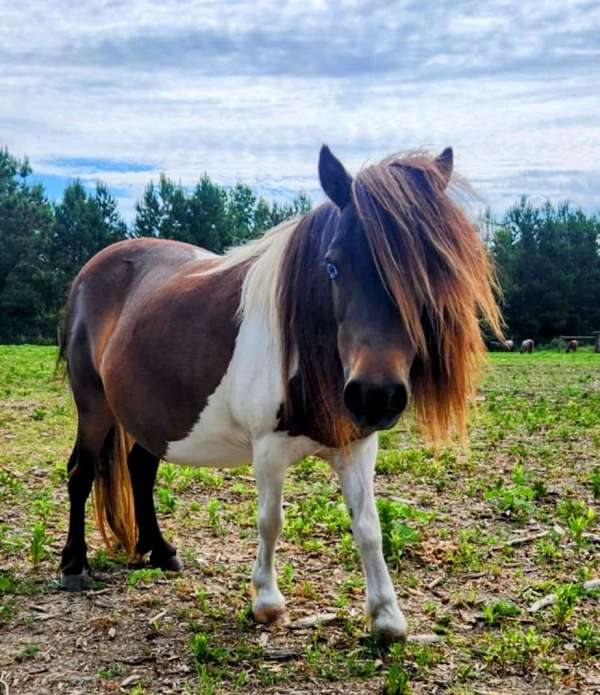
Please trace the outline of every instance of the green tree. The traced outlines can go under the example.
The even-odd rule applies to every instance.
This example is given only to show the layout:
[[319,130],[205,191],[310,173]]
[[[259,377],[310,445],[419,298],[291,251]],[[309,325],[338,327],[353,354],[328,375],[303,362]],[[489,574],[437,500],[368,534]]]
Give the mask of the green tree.
[[546,341],[560,334],[588,334],[600,326],[600,223],[596,215],[589,216],[565,202],[555,206],[549,203],[536,207],[524,198],[508,211],[492,236],[491,248],[504,294],[504,312],[510,331],[518,338],[532,337],[538,340]]
[[188,203],[187,194],[181,185],[174,182],[161,173],[158,186],[152,182],[146,187],[141,201],[136,204],[136,218],[134,224],[135,233],[140,236],[152,236],[191,242],[187,229]]
[[217,185],[205,174],[191,192],[163,175],[157,184],[149,183],[136,207],[135,221],[130,232],[120,216],[116,201],[104,184],[100,183],[90,193],[78,179],[67,186],[60,201],[52,204],[46,199],[43,187],[27,181],[32,169],[26,159],[19,161],[5,149],[0,149],[0,342],[54,341],[60,312],[64,304],[70,284],[83,265],[96,253],[110,244],[132,236],[150,236],[184,241],[221,253],[231,246],[259,236],[267,229],[292,216],[306,212],[310,209],[310,200],[302,194],[288,204],[270,203],[256,196],[248,186],[238,182],[232,189]]
[[229,247],[257,237],[270,228],[289,218],[306,213],[311,209],[311,201],[303,192],[288,204],[270,203],[261,197],[257,198],[250,187],[240,182],[229,189],[213,182],[205,173],[191,193],[162,174],[157,187],[153,182],[147,186],[141,199],[136,206],[134,229],[136,235],[174,239],[196,245],[221,254]]
[[300,192],[290,203],[281,203],[275,202],[270,204],[263,198],[259,198],[255,209],[254,220],[254,226],[257,237],[266,230],[279,224],[284,221],[294,217],[302,216],[310,211],[312,207],[312,201],[304,192]]
[[94,192],[88,192],[80,181],[76,180],[65,188],[62,201],[54,205],[54,220],[48,231],[40,237],[38,271],[32,280],[44,295],[45,300],[40,309],[42,321],[46,327],[46,333],[50,334],[68,294],[69,286],[83,265],[93,256],[108,245],[129,238],[128,230],[118,211],[116,199],[110,194],[105,184],[98,182]]
[[229,223],[229,227],[232,238],[233,244],[237,245],[255,237],[259,235],[254,225],[254,215],[257,202],[255,196],[250,187],[239,182],[229,191],[227,198],[227,212]]
[[32,280],[35,270],[36,253],[40,236],[47,232],[52,223],[53,215],[52,207],[46,199],[41,185],[32,185],[27,180],[32,170],[26,159],[21,161],[10,155],[7,149],[0,149],[0,341],[20,341],[29,336],[39,337],[41,329],[38,320],[38,309],[41,299]]
[[224,189],[211,181],[205,174],[200,180],[189,198],[187,211],[188,219],[189,235],[191,243],[218,253],[221,253],[234,242],[227,210],[227,196]]

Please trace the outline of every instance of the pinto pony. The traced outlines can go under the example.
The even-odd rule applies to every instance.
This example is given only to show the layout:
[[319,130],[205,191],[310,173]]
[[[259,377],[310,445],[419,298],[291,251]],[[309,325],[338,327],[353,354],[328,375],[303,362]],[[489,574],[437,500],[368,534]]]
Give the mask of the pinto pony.
[[373,485],[378,430],[393,426],[412,398],[418,420],[429,439],[437,441],[456,431],[464,436],[467,406],[484,353],[479,317],[502,339],[501,322],[494,294],[494,278],[484,247],[473,227],[446,192],[452,172],[452,149],[435,158],[422,152],[391,157],[362,171],[353,179],[325,145],[319,157],[320,182],[330,201],[299,219],[281,224],[260,238],[221,257],[187,244],[147,238],[116,243],[93,257],[75,279],[67,302],[61,344],[78,414],[77,438],[69,462],[70,524],[62,559],[62,587],[71,590],[84,589],[90,578],[84,535],[84,504],[94,484],[96,520],[107,543],[113,537],[134,557],[171,571],[181,569],[175,548],[163,539],[155,514],[153,488],[160,459],[196,466],[238,466],[253,461],[258,495],[260,544],[252,577],[254,617],[261,622],[273,621],[284,612],[284,601],[276,582],[274,548],[283,524],[282,487],[287,467],[309,454],[327,459],[339,478],[366,575],[368,607],[373,631],[385,639],[403,639],[407,630],[384,559]]

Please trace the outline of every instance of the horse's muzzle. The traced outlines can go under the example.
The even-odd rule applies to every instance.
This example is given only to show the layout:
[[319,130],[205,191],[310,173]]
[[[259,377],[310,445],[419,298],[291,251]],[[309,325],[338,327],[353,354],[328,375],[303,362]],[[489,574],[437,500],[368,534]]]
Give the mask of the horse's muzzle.
[[403,382],[394,382],[382,384],[375,384],[352,378],[346,385],[344,391],[344,403],[352,415],[359,427],[374,430],[386,429],[393,426],[407,406],[409,398],[409,390],[407,384]]

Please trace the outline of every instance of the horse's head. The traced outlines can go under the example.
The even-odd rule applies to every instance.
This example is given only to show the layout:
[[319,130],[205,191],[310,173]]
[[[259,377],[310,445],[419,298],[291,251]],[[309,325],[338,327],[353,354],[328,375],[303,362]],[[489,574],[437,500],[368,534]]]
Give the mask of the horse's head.
[[434,436],[445,431],[455,415],[450,411],[457,406],[459,421],[470,389],[470,357],[482,349],[477,320],[477,305],[497,330],[499,318],[491,290],[491,276],[483,248],[473,229],[444,192],[452,174],[453,154],[449,148],[436,158],[418,154],[413,157],[390,159],[361,171],[354,180],[326,145],[320,152],[319,173],[322,188],[338,209],[335,229],[323,258],[323,272],[329,274],[337,336],[337,345],[344,373],[344,403],[361,431],[392,427],[407,406],[412,390],[421,420],[427,421]]
[[[417,349],[371,251],[368,238],[365,232],[365,222],[360,213],[353,194],[353,180],[339,161],[325,145],[320,152],[319,173],[322,187],[330,199],[340,210],[336,229],[324,257],[324,269],[330,277],[339,352],[344,371],[344,403],[361,429],[380,429],[392,426],[407,406],[410,393],[410,373]],[[382,213],[380,219],[385,227],[385,219]]]

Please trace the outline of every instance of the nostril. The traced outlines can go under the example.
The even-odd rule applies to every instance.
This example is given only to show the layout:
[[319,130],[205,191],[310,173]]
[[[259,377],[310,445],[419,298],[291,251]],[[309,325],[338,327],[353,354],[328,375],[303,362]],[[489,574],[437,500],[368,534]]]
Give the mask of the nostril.
[[404,411],[408,403],[408,388],[403,384],[398,384],[394,389],[389,402],[390,409],[399,414]]
[[344,403],[354,417],[371,425],[375,425],[388,420],[392,416],[400,415],[407,407],[409,395],[407,386],[403,383],[377,385],[352,379],[346,386],[344,390]]
[[358,381],[350,381],[346,386],[344,390],[344,401],[347,408],[354,414],[360,414],[362,411],[362,392],[361,383]]

